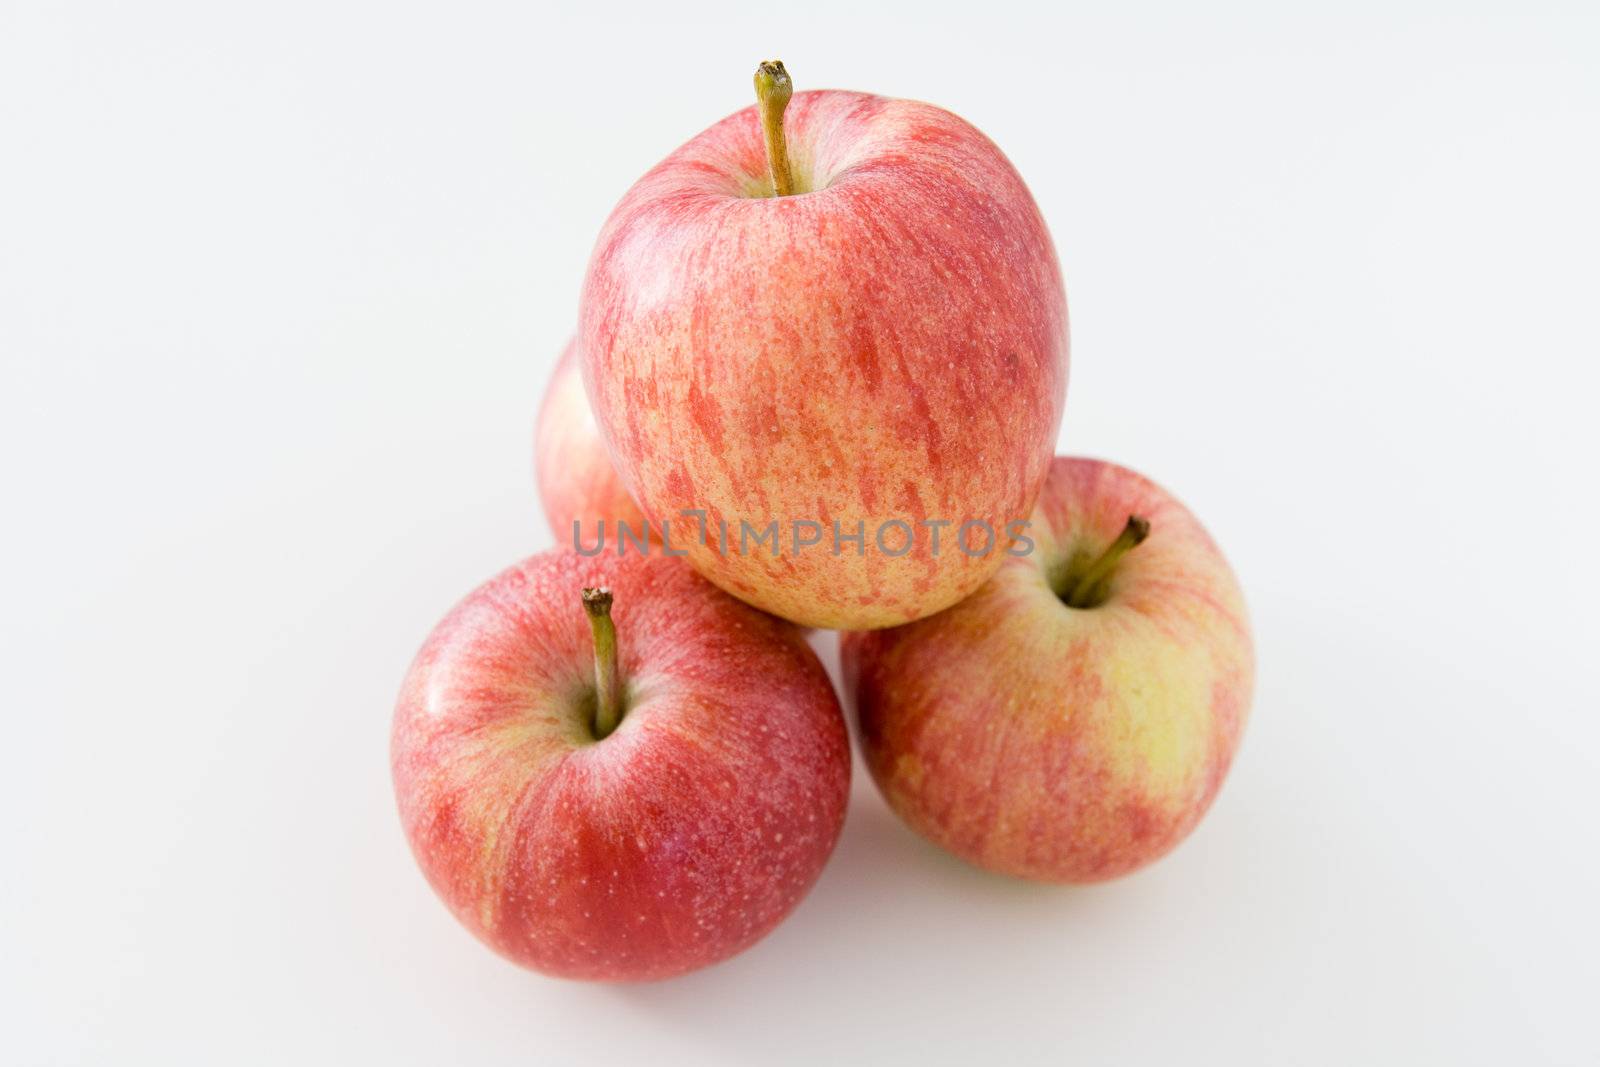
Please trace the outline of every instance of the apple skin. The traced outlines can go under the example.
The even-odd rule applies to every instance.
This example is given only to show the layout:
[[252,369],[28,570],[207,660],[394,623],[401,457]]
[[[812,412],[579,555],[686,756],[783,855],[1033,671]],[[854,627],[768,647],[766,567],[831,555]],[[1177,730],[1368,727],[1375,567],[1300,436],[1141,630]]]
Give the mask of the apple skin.
[[[1050,461],[1064,402],[1068,368],[1067,308],[1060,268],[1045,224],[1023,181],[997,147],[962,119],[928,104],[842,91],[796,92],[784,119],[799,195],[772,198],[756,109],[746,108],[698,135],[645,175],[622,199],[599,236],[583,287],[580,315],[584,373],[595,414],[625,484],[652,519],[665,519],[694,566],[722,588],[772,613],[814,627],[863,629],[903,623],[949,606],[975,590],[1000,565],[1007,522],[1026,520]],[[761,528],[777,520],[783,551],[719,552],[717,522]],[[965,555],[952,544],[961,522],[986,521],[1001,540],[988,555]],[[871,543],[882,523],[903,520],[916,536],[909,552],[893,557]],[[794,521],[817,521],[826,532],[823,545],[791,552]],[[869,545],[831,552],[833,522],[848,536],[863,522]],[[702,540],[686,508],[705,511],[712,536]],[[949,520],[938,553],[925,521]],[[905,535],[890,526],[885,544],[898,551]],[[968,545],[981,548],[984,534],[975,526]]]
[[[676,559],[659,556],[592,559],[557,550],[510,567],[466,597],[432,632],[410,668],[395,709],[390,761],[404,831],[426,878],[462,924],[510,960],[553,976],[617,981],[665,978],[723,960],[759,940],[799,903],[818,876],[842,829],[850,778],[848,733],[829,679],[799,631],[722,593]],[[604,585],[614,592],[619,671],[630,703],[614,733],[596,742],[591,735],[595,653],[579,590]]]
[[575,338],[568,343],[554,369],[541,404],[536,425],[534,460],[537,485],[544,512],[560,547],[574,547],[574,523],[578,523],[583,545],[592,547],[598,535],[598,523],[604,520],[606,545],[613,546],[618,535],[617,522],[626,522],[631,530],[642,533],[647,523],[644,514],[628,493],[610,460],[585,393]]
[[[1253,684],[1253,651],[1242,594],[1226,561],[1199,522],[1169,494],[1134,471],[1094,459],[1057,458],[1027,531],[1036,544],[1032,554],[1010,558],[974,596],[938,615],[892,630],[846,635],[841,652],[848,692],[853,692],[866,764],[890,806],[917,832],[975,865],[1006,874],[1048,882],[1091,882],[1123,875],[1164,855],[1190,832],[1215,798],[1233,758],[1248,714]],[[1150,520],[1151,534],[1117,563],[1105,602],[1087,610],[1068,607],[1050,583],[1077,551],[1093,557],[1115,540],[1131,513]]]

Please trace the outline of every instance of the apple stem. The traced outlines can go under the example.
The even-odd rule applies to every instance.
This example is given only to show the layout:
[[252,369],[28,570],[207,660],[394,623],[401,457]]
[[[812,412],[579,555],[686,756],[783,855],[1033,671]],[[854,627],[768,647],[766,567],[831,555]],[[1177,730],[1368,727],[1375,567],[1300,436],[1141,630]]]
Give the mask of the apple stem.
[[1094,562],[1063,598],[1070,608],[1089,608],[1100,602],[1099,587],[1126,553],[1143,542],[1149,536],[1150,524],[1145,518],[1135,515],[1130,515],[1122,531],[1116,539]]
[[584,608],[588,615],[592,630],[595,664],[596,708],[592,727],[596,739],[603,739],[615,730],[620,718],[621,704],[618,680],[615,626],[610,614],[613,598],[611,592],[604,588],[584,588],[581,595]]
[[754,82],[762,126],[768,164],[775,195],[779,197],[793,195],[794,189],[782,119],[784,111],[792,95],[792,82],[781,60],[768,60],[760,63],[754,76]]

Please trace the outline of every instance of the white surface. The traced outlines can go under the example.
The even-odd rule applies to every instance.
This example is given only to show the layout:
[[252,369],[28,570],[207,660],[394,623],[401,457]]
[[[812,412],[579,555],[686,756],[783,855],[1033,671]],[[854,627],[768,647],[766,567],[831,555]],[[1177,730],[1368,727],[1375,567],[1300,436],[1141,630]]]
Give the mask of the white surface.
[[[3,643],[6,680],[0,1061],[49,1062],[814,1063],[835,1054],[883,1063],[1592,1062],[1597,961],[1596,439],[1599,33],[1593,5],[1289,14],[1278,5],[1128,12],[916,5],[878,15],[813,3],[690,16],[673,5],[550,17],[523,5],[14,3],[0,7],[0,436],[4,459]],[[922,97],[963,113],[1003,145],[1037,193],[1068,271],[1075,354],[1063,446],[1140,467],[1190,501],[1235,561],[1252,603],[1261,666],[1254,716],[1230,783],[1202,828],[1167,861],[1123,881],[1077,892],[1011,884],[948,861],[894,823],[862,777],[841,846],[814,893],[772,937],[733,963],[644,989],[573,986],[519,971],[477,946],[438,905],[407,855],[392,808],[385,754],[390,703],[414,647],[455,598],[514,558],[550,544],[529,477],[533,405],[573,321],[582,265],[605,214],[631,181],[678,143],[746,101],[751,65],[773,52],[801,83]]]

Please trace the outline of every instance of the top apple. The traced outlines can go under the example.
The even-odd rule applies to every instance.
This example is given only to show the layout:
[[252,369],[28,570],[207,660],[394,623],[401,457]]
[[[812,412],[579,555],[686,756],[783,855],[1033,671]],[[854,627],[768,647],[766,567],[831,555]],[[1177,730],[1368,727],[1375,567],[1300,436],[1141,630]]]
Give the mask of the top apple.
[[1050,463],[1064,401],[1068,364],[1067,309],[1060,269],[1046,226],[1024,182],[998,148],[965,120],[929,104],[838,90],[790,93],[781,64],[765,64],[756,76],[760,105],[737,112],[692,139],[637,181],[614,210],[597,241],[584,284],[580,315],[584,378],[598,422],[628,489],[702,574],[737,597],[802,625],[846,629],[878,628],[925,617],[964,598],[996,570],[1011,543],[1007,525],[1026,521]]

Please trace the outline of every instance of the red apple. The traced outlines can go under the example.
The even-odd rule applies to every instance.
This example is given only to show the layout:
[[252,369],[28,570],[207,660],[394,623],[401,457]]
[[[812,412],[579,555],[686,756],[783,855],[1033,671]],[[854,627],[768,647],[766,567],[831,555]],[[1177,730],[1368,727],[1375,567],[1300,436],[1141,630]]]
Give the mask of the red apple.
[[577,523],[585,548],[592,547],[600,535],[599,523],[604,521],[604,539],[609,546],[615,543],[621,521],[642,538],[647,519],[629,495],[610,460],[585,394],[575,339],[566,346],[550,378],[538,417],[535,434],[535,469],[538,488],[545,514],[559,546],[576,546],[574,527]]
[[726,596],[677,560],[658,555],[587,559],[565,550],[532,557],[486,582],[451,611],[427,639],[404,682],[394,717],[390,760],[403,827],[424,874],[458,919],[485,943],[515,962],[557,976],[612,980],[652,979],[679,974],[729,957],[757,941],[795,907],[816,879],[840,834],[849,785],[849,739],[824,668],[796,629]]
[[1216,795],[1233,758],[1249,708],[1253,676],[1252,646],[1241,592],[1227,562],[1192,513],[1158,486],[1126,468],[1094,460],[1057,458],[1030,523],[1033,552],[1010,558],[974,596],[940,614],[896,629],[845,636],[841,653],[848,685],[854,693],[866,763],[890,806],[917,831],[972,863],[1003,873],[1046,881],[1091,882],[1130,872],[1169,851],[1193,829]]
[[[794,621],[817,627],[871,628],[917,619],[961,600],[994,572],[1005,552],[1007,522],[1026,520],[1050,461],[1068,380],[1067,312],[1061,274],[1048,231],[1022,179],[997,147],[963,119],[929,104],[843,91],[797,92],[782,120],[748,107],[696,136],[639,180],[611,214],[593,252],[580,304],[584,372],[599,424],[625,483],[648,515],[671,524],[672,539],[701,573],[744,600]],[[744,522],[759,536],[776,522],[780,550],[721,548],[720,528],[737,544]],[[766,145],[786,143],[790,162],[768,160]],[[791,195],[774,195],[774,176],[789,170]],[[963,523],[987,524],[970,528],[965,552],[955,543]],[[769,73],[764,102],[781,113]]]

